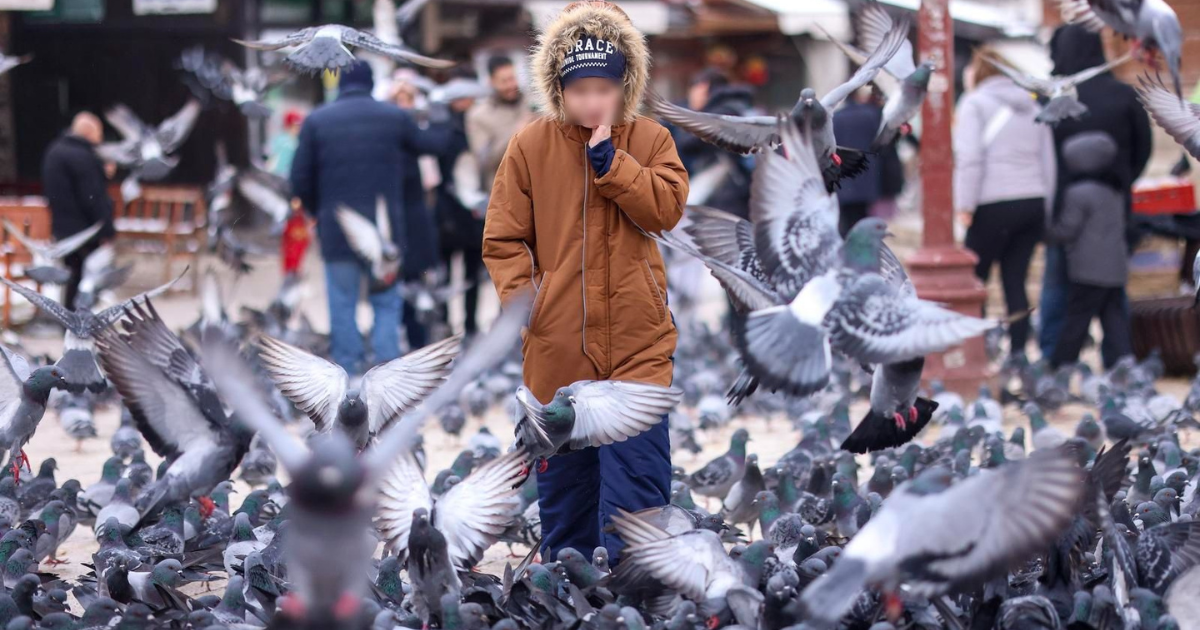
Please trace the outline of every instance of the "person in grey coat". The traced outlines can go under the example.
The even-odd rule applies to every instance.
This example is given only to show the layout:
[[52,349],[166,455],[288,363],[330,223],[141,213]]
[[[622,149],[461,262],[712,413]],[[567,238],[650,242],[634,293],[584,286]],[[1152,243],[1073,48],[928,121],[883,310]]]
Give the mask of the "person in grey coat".
[[1128,274],[1124,184],[1116,168],[1117,142],[1103,131],[1089,131],[1073,135],[1062,144],[1062,157],[1069,184],[1063,193],[1061,210],[1047,232],[1047,241],[1063,245],[1066,253],[1068,284],[1067,311],[1061,335],[1054,347],[1051,363],[1053,368],[1076,362],[1093,318],[1100,317],[1107,348],[1112,350],[1106,368],[1121,357],[1132,353],[1130,323],[1123,296]]

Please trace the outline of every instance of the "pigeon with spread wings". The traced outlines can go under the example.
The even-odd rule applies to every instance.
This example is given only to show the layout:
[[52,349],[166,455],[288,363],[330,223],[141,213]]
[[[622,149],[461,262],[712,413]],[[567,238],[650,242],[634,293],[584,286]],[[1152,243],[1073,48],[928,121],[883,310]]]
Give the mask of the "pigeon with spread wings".
[[[837,146],[830,114],[845,98],[872,80],[907,44],[908,22],[901,20],[889,30],[851,78],[818,99],[815,91],[807,88],[801,91],[797,103],[787,115],[799,125],[809,124],[814,131],[812,150],[816,152],[827,189],[832,192],[840,179],[853,177],[865,168],[866,158],[859,152]],[[655,112],[665,120],[716,146],[742,154],[770,151],[780,144],[777,118],[773,116],[753,116],[747,117],[696,112],[673,104],[657,96],[652,96],[650,103]]]
[[340,204],[336,211],[336,219],[353,251],[369,267],[371,279],[370,283],[372,291],[378,291],[386,289],[394,284],[398,277],[401,265],[400,250],[393,240],[387,202],[380,195],[377,199],[374,223],[356,210]]
[[165,284],[96,313],[86,308],[69,309],[58,302],[13,281],[0,277],[0,281],[64,326],[63,353],[56,364],[63,372],[67,389],[77,393],[86,390],[100,392],[107,388],[107,382],[97,362],[94,342],[98,335],[123,316],[126,308],[140,300],[145,300],[161,294],[170,288],[187,270],[181,275]]
[[1003,60],[993,56],[984,56],[983,59],[995,67],[1021,87],[1048,99],[1035,121],[1053,125],[1067,118],[1077,119],[1087,113],[1087,107],[1076,98],[1076,86],[1094,77],[1121,65],[1132,58],[1132,54],[1126,54],[1103,64],[1082,70],[1071,75],[1042,78],[1027,74],[1013,67]]
[[324,70],[338,70],[348,67],[357,60],[350,49],[359,48],[367,52],[384,56],[401,63],[444,69],[454,66],[455,62],[428,57],[418,53],[402,43],[389,44],[369,33],[341,25],[324,25],[305,28],[277,39],[252,41],[234,40],[244,46],[259,50],[278,50],[286,48],[295,48],[285,58],[288,64],[299,70],[314,73]]
[[344,369],[339,366],[279,340],[265,336],[260,340],[260,354],[264,369],[282,393],[312,419],[318,432],[329,432],[336,428],[347,435],[360,451],[368,446],[376,435],[382,431],[397,417],[412,409],[443,383],[461,346],[461,336],[450,337],[368,370],[357,385],[353,385]]
[[1135,49],[1142,61],[1153,67],[1154,63],[1153,51],[1162,53],[1173,80],[1174,93],[1182,101],[1181,68],[1184,35],[1176,12],[1163,0],[1060,0],[1060,6],[1063,16],[1068,22],[1080,24],[1092,31],[1098,31],[1107,26],[1118,34],[1135,41]]
[[32,256],[32,264],[27,272],[30,277],[39,282],[54,284],[64,284],[69,281],[70,273],[62,264],[63,260],[93,239],[104,226],[104,222],[98,222],[71,236],[50,242],[28,236],[21,228],[4,218],[0,223],[8,233],[22,245]]
[[156,127],[151,127],[144,122],[125,105],[119,104],[105,112],[105,118],[124,138],[118,142],[101,144],[96,151],[104,160],[113,162],[130,170],[129,176],[122,184],[121,193],[127,202],[141,195],[140,181],[157,181],[166,177],[178,164],[179,158],[173,155],[189,136],[201,112],[201,104],[197,99],[191,99],[175,114],[165,119]]
[[1139,85],[1135,88],[1144,107],[1157,124],[1165,131],[1194,158],[1200,159],[1200,104],[1182,102],[1166,89],[1160,78],[1144,75],[1139,78]]

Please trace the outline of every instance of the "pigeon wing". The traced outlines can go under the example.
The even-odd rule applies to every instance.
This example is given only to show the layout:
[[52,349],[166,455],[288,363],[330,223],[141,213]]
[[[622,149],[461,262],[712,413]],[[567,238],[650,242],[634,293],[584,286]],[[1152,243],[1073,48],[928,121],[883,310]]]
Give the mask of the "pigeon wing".
[[[872,1],[867,3],[856,19],[856,28],[860,46],[865,51],[876,51],[897,25],[907,37],[909,23],[906,18],[896,22],[891,16],[878,2]],[[911,43],[905,38],[898,50],[885,64],[886,71],[894,77],[903,80],[915,71],[915,64],[913,60],[913,51]]]
[[572,385],[575,420],[569,447],[576,449],[622,442],[646,431],[663,420],[667,413],[678,405],[682,398],[682,391],[676,388],[631,381],[587,381]]
[[1137,91],[1139,99],[1158,125],[1195,158],[1200,159],[1200,105],[1183,102],[1163,85],[1161,78],[1156,77],[1152,79],[1147,75],[1143,75],[1139,80]]
[[256,170],[239,175],[236,185],[238,192],[253,206],[271,217],[272,221],[276,223],[281,223],[286,220],[291,211],[287,192],[283,192],[263,180]]
[[345,370],[339,366],[279,340],[264,335],[259,342],[262,364],[268,375],[283,394],[312,419],[317,430],[321,432],[329,431],[337,415],[339,406],[346,395],[348,380]]
[[396,552],[402,563],[407,556],[408,539],[412,524],[412,514],[415,509],[422,508],[433,512],[433,499],[420,467],[410,450],[401,453],[380,480],[380,490],[378,514],[375,522],[388,548]]
[[445,535],[451,562],[460,570],[467,571],[482,559],[484,554],[510,526],[521,510],[521,501],[518,490],[526,474],[525,452],[519,450],[506,453],[488,462],[474,471],[465,479],[455,485],[438,500],[434,514],[434,526]]
[[1054,85],[1053,81],[1029,75],[993,56],[986,56],[982,58],[1019,86],[1032,92],[1047,96],[1053,91]]
[[112,162],[124,166],[130,166],[136,164],[140,158],[139,143],[137,139],[131,139],[118,142],[103,143],[97,146],[95,150],[98,156],[103,160],[107,162]]
[[107,121],[113,127],[127,140],[138,140],[150,132],[149,127],[127,106],[123,104],[117,104],[105,112],[104,116]]
[[[154,288],[136,295],[118,304],[97,313],[88,324],[88,334],[91,335],[119,320],[127,308],[131,307],[135,304],[146,301],[164,293],[168,290],[189,271],[190,266],[183,270],[180,274],[170,281]],[[128,266],[121,273],[127,277],[128,273]]]
[[61,324],[69,329],[77,335],[81,335],[83,323],[80,317],[59,303],[35,291],[1,276],[0,281],[39,309],[55,318]]
[[384,248],[379,231],[371,221],[351,208],[344,206],[339,206],[336,211],[336,219],[352,249],[360,258],[374,267],[382,262]]
[[807,395],[820,390],[827,384],[832,361],[830,341],[821,326],[831,307],[838,303],[841,290],[835,278],[827,274],[808,283],[790,304],[754,311],[746,318],[743,333],[734,338],[750,372],[769,388],[781,389],[798,396]]
[[895,23],[884,32],[875,48],[871,48],[872,52],[859,67],[849,80],[835,88],[820,99],[822,107],[831,111],[839,105],[851,94],[873,80],[878,73],[897,55],[903,46],[907,45],[911,64],[911,46],[908,41],[909,24],[906,19]]
[[396,11],[396,20],[402,32],[407,25],[413,22],[422,10],[428,3],[429,0],[406,0]]
[[68,237],[55,241],[46,251],[46,255],[51,258],[58,260],[64,258],[77,250],[93,238],[104,226],[104,222],[96,222],[96,223],[81,231]]
[[425,56],[405,46],[386,43],[373,35],[362,31],[347,28],[343,32],[342,39],[346,44],[388,57],[398,62],[418,65],[431,68],[444,69],[455,66],[457,62]]
[[28,251],[33,255],[37,257],[48,257],[49,245],[43,241],[31,238],[22,230],[8,219],[2,219],[0,222],[8,233],[14,238]]
[[1073,87],[1085,82],[1099,75],[1123,64],[1132,58],[1132,51],[1126,54],[1094,67],[1085,69],[1071,75],[1059,79],[1065,87]]
[[[1028,459],[971,477],[940,493],[918,498],[921,505],[911,513],[921,515],[901,522],[912,529],[899,537],[906,542],[900,561],[902,568],[911,568],[913,578],[907,582],[919,596],[940,593],[946,583],[983,580],[1044,549],[1057,537],[1074,516],[1082,488],[1082,472],[1070,452],[1056,449],[1035,452]],[[902,493],[898,500],[907,500],[914,495]],[[911,559],[912,567],[904,566]]]
[[648,98],[649,105],[661,118],[687,131],[709,143],[730,151],[744,155],[763,152],[777,145],[779,141],[776,118],[768,116],[756,116],[746,117],[698,112],[674,104],[651,92]]
[[[21,399],[23,390],[23,382],[29,377],[29,367],[23,356],[5,346],[0,345],[0,350],[3,354],[2,366],[0,366],[0,400],[7,401],[16,401]],[[23,375],[20,367],[24,366]]]
[[248,41],[244,40],[234,39],[232,41],[246,47],[258,50],[278,50],[284,48],[301,45],[311,40],[320,27],[308,27],[292,33],[284,37],[271,40],[252,40]]
[[718,534],[704,529],[696,529],[674,536],[632,514],[620,509],[620,516],[612,518],[613,523],[626,545],[622,552],[622,561],[632,565],[629,576],[633,579],[650,577],[693,600],[702,602],[706,600],[706,591],[720,570],[729,568],[730,562]]
[[165,153],[173,153],[182,145],[192,130],[201,111],[201,103],[195,99],[190,99],[178,112],[160,123],[155,133],[159,143]]
[[376,366],[364,375],[361,387],[368,406],[368,419],[369,429],[372,434],[377,433],[387,426],[395,417],[404,413],[418,404],[443,383],[450,372],[450,363],[458,354],[461,348],[461,337],[457,335],[412,352],[402,357]]

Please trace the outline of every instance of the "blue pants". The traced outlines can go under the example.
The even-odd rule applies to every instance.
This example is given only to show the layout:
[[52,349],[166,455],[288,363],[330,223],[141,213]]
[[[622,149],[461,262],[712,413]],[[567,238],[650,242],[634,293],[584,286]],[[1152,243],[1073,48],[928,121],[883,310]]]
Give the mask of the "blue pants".
[[[356,322],[356,311],[362,284],[367,272],[358,261],[325,261],[327,294],[330,317],[330,353],[333,360],[350,374],[361,374],[366,368],[365,353],[363,339]],[[374,317],[371,334],[372,358],[375,363],[381,363],[399,357],[399,331],[402,301],[397,285],[382,291],[368,294]]]
[[616,564],[624,544],[616,534],[603,534],[602,529],[619,507],[630,512],[668,504],[670,499],[671,467],[668,423],[665,419],[646,432],[624,442],[553,457],[548,460],[548,469],[537,477],[542,531],[542,556],[545,561],[553,560],[560,549],[572,547],[589,559],[595,548],[602,545],[608,549],[610,563]]
[[[1038,339],[1043,358],[1049,359],[1054,356],[1057,344],[1062,335],[1068,311],[1068,298],[1070,287],[1065,250],[1062,246],[1046,246],[1045,259],[1045,266],[1040,304],[1040,328]],[[1108,369],[1129,352],[1128,345],[1115,336],[1110,342],[1109,335],[1105,334],[1100,348],[1103,365]],[[1129,321],[1129,310],[1128,297],[1124,288],[1119,288],[1120,307],[1125,311],[1125,320]]]

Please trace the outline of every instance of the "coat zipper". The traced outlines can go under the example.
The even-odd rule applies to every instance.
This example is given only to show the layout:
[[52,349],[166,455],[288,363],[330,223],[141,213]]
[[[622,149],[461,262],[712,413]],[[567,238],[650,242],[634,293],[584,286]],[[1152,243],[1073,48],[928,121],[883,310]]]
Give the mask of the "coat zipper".
[[666,301],[661,288],[660,288],[654,275],[651,267],[647,259],[642,259],[647,269],[651,281],[659,298],[660,311],[660,321],[666,318],[665,317]]
[[581,250],[581,282],[583,305],[583,324],[581,332],[582,348],[583,354],[590,357],[587,348],[586,332],[587,322],[586,263],[587,231],[587,217],[586,213],[588,200],[589,187],[588,183],[589,163],[587,152],[587,143],[585,142],[582,149],[583,165],[583,189],[582,219],[583,225],[582,229],[583,239]]

